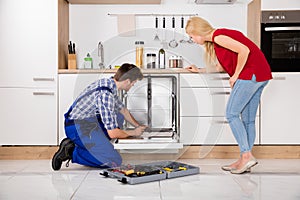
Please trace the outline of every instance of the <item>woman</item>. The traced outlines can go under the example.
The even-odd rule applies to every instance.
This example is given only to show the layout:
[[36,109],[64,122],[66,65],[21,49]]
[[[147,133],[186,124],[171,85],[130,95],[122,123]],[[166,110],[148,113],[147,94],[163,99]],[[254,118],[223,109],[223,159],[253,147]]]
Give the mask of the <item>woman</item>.
[[[251,152],[255,139],[255,119],[257,110],[262,92],[267,83],[272,77],[270,67],[263,54],[257,46],[240,32],[235,30],[225,29],[215,29],[205,20],[199,17],[192,17],[187,23],[186,28],[186,32],[192,39],[196,43],[205,47],[205,58],[207,66],[212,66],[218,71],[226,71],[230,77],[229,81],[232,91],[227,104],[226,117],[240,149],[240,158],[232,164],[223,166],[222,169],[235,174],[240,174],[250,170],[250,168],[256,165],[257,161],[254,157]],[[199,69],[193,65],[186,68],[192,72],[205,72],[205,68]]]

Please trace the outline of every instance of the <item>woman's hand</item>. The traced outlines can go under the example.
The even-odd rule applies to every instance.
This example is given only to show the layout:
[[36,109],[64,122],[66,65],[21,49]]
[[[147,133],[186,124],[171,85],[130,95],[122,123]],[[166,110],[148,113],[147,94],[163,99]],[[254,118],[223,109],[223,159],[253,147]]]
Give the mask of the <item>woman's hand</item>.
[[199,73],[200,71],[195,65],[191,65],[185,68],[186,69],[191,72],[195,73]]
[[232,75],[234,76],[230,77],[229,82],[231,88],[233,88],[233,87],[235,83],[238,78],[238,76]]

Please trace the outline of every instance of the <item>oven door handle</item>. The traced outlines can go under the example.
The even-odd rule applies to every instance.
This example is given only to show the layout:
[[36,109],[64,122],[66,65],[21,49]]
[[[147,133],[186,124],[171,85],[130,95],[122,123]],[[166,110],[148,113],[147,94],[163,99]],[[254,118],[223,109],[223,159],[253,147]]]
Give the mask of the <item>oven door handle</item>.
[[300,27],[265,27],[265,31],[299,31],[300,29]]

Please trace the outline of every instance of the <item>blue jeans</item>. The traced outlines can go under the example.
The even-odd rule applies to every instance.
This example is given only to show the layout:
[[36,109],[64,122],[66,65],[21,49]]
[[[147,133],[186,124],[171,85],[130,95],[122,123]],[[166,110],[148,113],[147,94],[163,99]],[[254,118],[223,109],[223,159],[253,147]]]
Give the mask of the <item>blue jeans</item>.
[[228,101],[227,106],[226,113],[226,117],[229,123],[230,127],[239,146],[241,154],[245,152],[249,152],[253,147],[256,135],[255,122],[257,110],[259,105],[260,99],[262,92],[268,81],[256,82],[256,78],[254,74],[251,80],[244,80],[238,79],[235,83]]

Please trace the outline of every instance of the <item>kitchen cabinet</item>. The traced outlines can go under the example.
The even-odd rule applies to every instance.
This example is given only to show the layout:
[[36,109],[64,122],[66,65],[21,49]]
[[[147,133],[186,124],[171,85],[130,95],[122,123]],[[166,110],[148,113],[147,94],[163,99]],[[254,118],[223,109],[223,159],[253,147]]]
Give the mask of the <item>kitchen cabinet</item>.
[[298,0],[279,1],[270,0],[261,0],[261,9],[264,10],[296,10],[300,9],[300,1]]
[[74,4],[160,4],[161,2],[161,0],[68,0],[69,3]]
[[[154,77],[146,74],[142,81],[137,82],[131,90],[127,93],[122,94],[121,97],[124,97],[124,102],[133,115],[140,123],[148,125],[151,130],[163,130],[172,129],[172,131],[176,130],[176,134],[178,133],[177,127],[178,121],[177,115],[174,109],[170,109],[175,102],[173,97],[173,91],[176,96],[178,91],[177,80],[178,75],[156,75]],[[64,115],[67,111],[73,102],[81,92],[87,85],[100,78],[112,76],[114,74],[108,73],[97,74],[95,73],[91,73],[89,74],[59,74],[59,93],[58,97],[59,101],[59,141],[65,138],[64,127]],[[157,138],[149,139],[147,144],[145,141],[139,140],[132,144],[132,139],[128,144],[128,140],[119,141],[114,144],[115,148],[120,150],[122,152],[130,152],[139,153],[143,152],[150,153],[159,153],[160,151],[164,153],[171,153],[178,152],[178,149],[184,146],[178,142],[177,134],[170,140],[168,138],[163,138],[160,140]],[[128,124],[124,124],[126,128],[133,128]],[[172,84],[174,84],[172,80],[175,78],[176,82],[176,87]],[[148,89],[146,89],[151,87],[151,96],[150,94]],[[176,103],[176,109],[178,108],[178,104]],[[174,121],[176,121],[176,125],[174,125]],[[157,134],[163,134],[161,132]],[[149,99],[150,95],[152,98]]]
[[1,113],[0,118],[1,124],[0,145],[57,145],[57,134],[56,136],[57,128],[57,95],[55,89],[37,88],[0,88],[1,97],[0,100],[0,107]]
[[300,73],[292,72],[294,73],[273,73],[273,77],[274,79],[269,82],[262,94],[261,105],[261,144],[300,144],[300,136],[299,132],[300,128],[300,105],[299,107],[300,97],[299,89],[300,81]]
[[60,141],[67,136],[65,136],[64,127],[64,115],[68,110],[74,101],[78,96],[85,88],[87,86],[98,79],[105,77],[110,77],[114,75],[110,73],[91,73],[89,74],[59,74],[58,78],[59,80],[59,84],[58,100],[59,104],[58,113],[59,141]]
[[[0,48],[1,60],[0,87],[36,87],[55,86],[56,83],[57,67],[57,2],[50,0],[41,1],[33,0],[24,1],[12,0],[2,0],[1,3],[0,22],[1,30],[0,41],[1,45]],[[47,83],[47,81],[35,81],[40,78],[54,80]]]
[[[180,141],[186,145],[192,144],[196,145],[237,144],[225,117],[226,106],[231,90],[228,82],[229,78],[227,74],[181,74],[180,77]],[[255,143],[259,144],[259,114],[256,121],[257,135]]]
[[57,98],[58,40],[58,1],[47,0],[43,1],[33,0],[24,1],[12,0],[2,0],[0,11],[0,24],[1,28],[0,41],[0,52],[1,56],[0,71],[1,119],[0,125],[5,130],[1,130],[0,139],[2,145],[57,145]]

